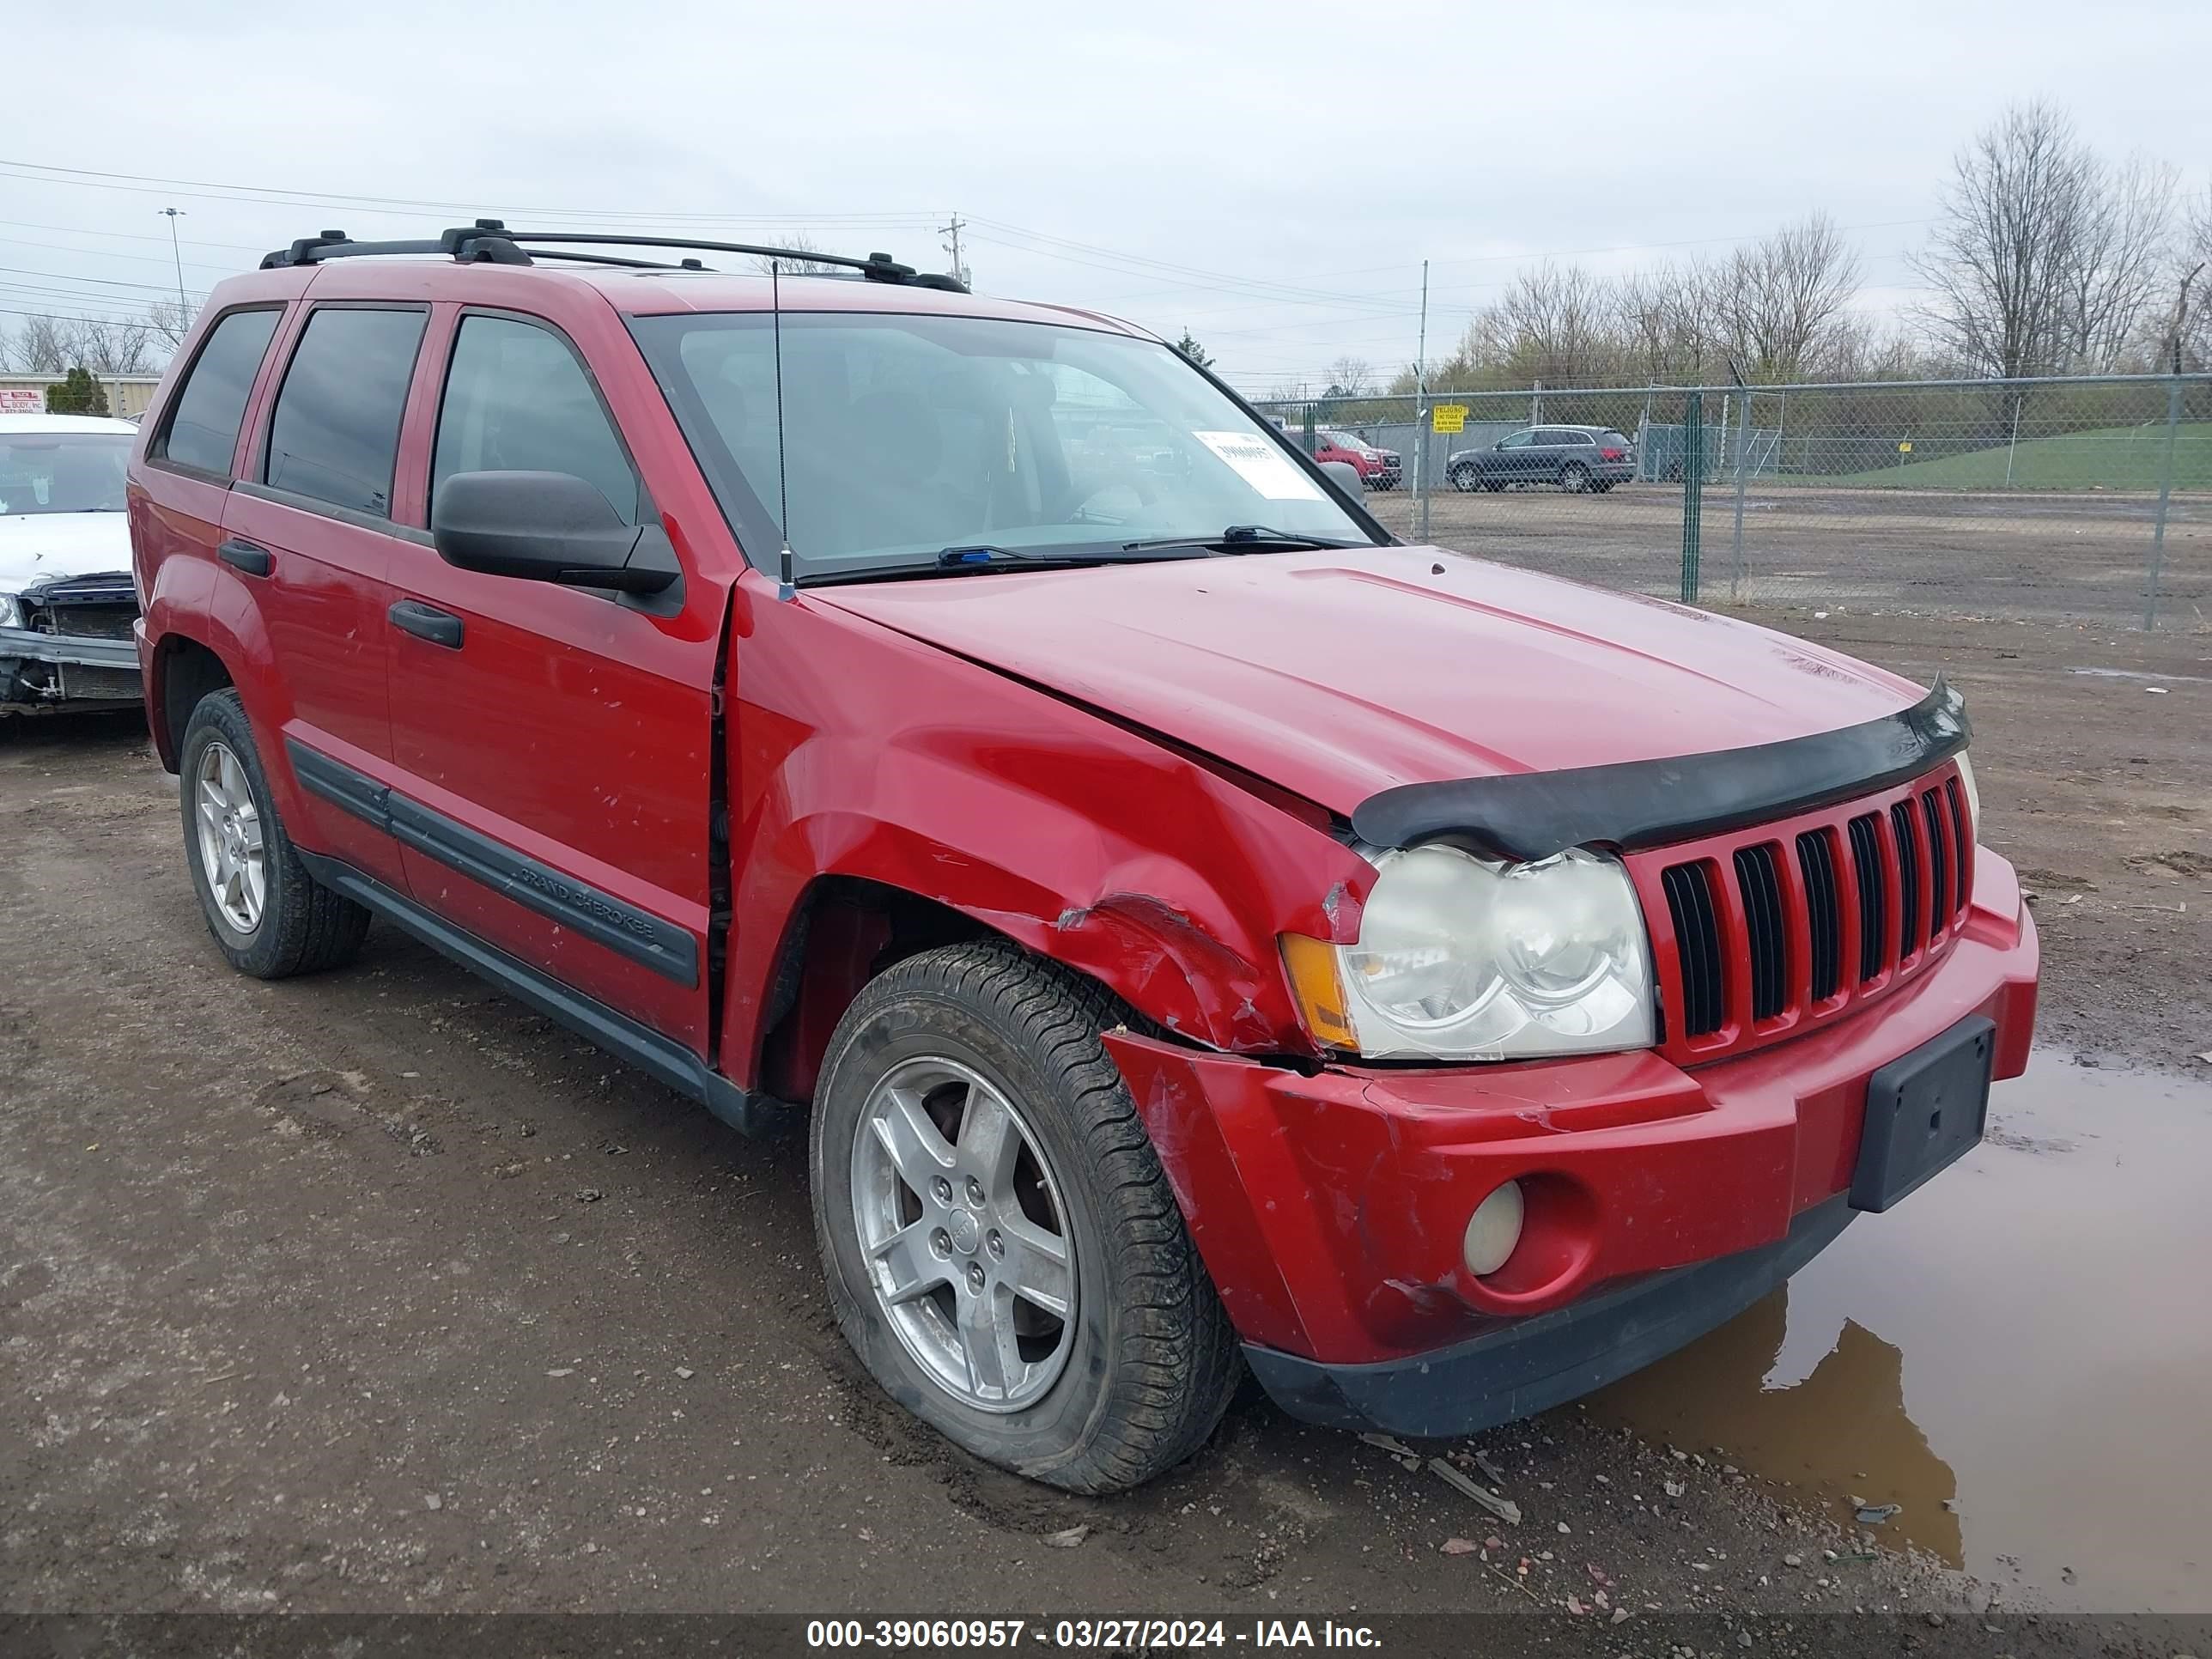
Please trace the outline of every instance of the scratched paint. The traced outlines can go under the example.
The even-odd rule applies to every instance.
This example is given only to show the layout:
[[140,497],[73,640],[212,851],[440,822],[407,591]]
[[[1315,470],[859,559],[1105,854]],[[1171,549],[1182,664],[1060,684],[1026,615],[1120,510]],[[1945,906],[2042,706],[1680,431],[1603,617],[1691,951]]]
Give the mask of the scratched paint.
[[1911,1543],[1988,1582],[2030,1589],[2063,1608],[2201,1612],[2212,1571],[2212,1414],[2205,1407],[2212,1353],[2205,1275],[2212,1259],[2212,1207],[2203,1194],[2212,1161],[2212,1087],[2200,1081],[2085,1066],[2042,1051],[2022,1079],[1996,1086],[1986,1142],[1887,1215],[1863,1217],[1790,1285],[1701,1341],[1594,1398],[1591,1408],[1680,1447],[1723,1455],[1757,1476],[1791,1481],[1841,1520],[1853,1498],[1904,1506],[1876,1534],[1886,1544]]

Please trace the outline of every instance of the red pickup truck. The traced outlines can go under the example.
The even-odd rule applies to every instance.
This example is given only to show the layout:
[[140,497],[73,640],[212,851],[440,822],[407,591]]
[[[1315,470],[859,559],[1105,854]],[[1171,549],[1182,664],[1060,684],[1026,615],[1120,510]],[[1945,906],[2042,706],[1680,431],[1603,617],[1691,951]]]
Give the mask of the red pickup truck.
[[221,956],[264,979],[338,968],[376,920],[408,932],[750,1132],[804,1122],[827,1297],[858,1358],[895,1399],[976,1454],[1061,1487],[1110,1491],[1169,1468],[1207,1438],[1246,1369],[1293,1414],[1413,1435],[1456,1434],[1543,1408],[1650,1360],[1763,1295],[1861,1213],[1887,1208],[1979,1136],[1990,1081],[2023,1069],[2036,1000],[2037,941],[2010,866],[1980,847],[1962,700],[1753,626],[1395,541],[1308,456],[1206,373],[1145,331],[1086,312],[978,298],[877,254],[802,278],[702,270],[703,243],[523,234],[488,221],[414,242],[307,237],[216,289],[145,422],[128,483],[146,706],[161,763],[181,777],[184,862]]

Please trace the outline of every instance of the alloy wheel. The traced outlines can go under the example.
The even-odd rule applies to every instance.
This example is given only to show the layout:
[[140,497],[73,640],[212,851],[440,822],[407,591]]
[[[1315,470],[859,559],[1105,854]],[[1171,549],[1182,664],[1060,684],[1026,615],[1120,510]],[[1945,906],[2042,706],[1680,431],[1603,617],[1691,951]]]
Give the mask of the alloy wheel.
[[243,936],[257,931],[263,915],[266,893],[262,820],[244,769],[228,745],[218,739],[209,742],[201,753],[193,780],[196,833],[202,871],[216,908],[229,927]]
[[997,1414],[1018,1411],[1040,1399],[1060,1376],[1073,1345],[1078,1312],[1075,1251],[1061,1190],[1039,1143],[1007,1095],[977,1072],[947,1057],[921,1056],[900,1062],[876,1085],[860,1115],[851,1158],[851,1194],[860,1244],[880,1313],[912,1358],[938,1385],[969,1407]]

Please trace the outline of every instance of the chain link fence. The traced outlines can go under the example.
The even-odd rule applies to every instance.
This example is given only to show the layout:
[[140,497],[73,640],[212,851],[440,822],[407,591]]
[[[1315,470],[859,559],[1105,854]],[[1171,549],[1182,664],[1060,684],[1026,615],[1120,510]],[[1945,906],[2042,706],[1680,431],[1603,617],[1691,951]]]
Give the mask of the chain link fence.
[[1451,393],[1377,398],[1258,405],[1317,454],[1364,447],[1398,452],[1402,481],[1394,489],[1370,482],[1368,506],[1398,535],[1620,588],[1693,602],[2212,628],[2212,375]]

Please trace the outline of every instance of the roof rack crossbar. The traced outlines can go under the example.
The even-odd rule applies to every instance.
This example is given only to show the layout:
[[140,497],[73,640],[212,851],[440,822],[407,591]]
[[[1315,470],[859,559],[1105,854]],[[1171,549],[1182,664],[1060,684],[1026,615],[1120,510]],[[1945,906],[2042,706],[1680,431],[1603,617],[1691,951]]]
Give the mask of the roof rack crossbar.
[[539,258],[642,270],[705,270],[702,262],[687,258],[676,265],[568,250],[580,246],[609,246],[738,253],[757,258],[832,265],[854,272],[862,278],[964,293],[969,290],[954,276],[919,271],[879,252],[859,258],[805,249],[643,234],[567,231],[512,231],[497,219],[479,219],[470,226],[448,228],[434,240],[351,241],[342,230],[326,230],[264,256],[260,268],[271,269],[311,264],[337,258],[444,254],[458,262],[526,265],[533,263],[532,246]]

